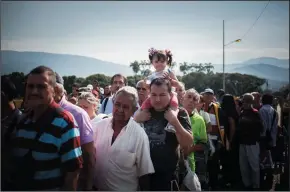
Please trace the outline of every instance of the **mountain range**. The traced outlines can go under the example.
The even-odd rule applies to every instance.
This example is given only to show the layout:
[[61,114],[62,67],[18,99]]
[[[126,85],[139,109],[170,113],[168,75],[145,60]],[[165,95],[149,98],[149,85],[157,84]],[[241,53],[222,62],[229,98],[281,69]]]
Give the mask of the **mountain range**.
[[[121,73],[127,76],[129,75],[133,75],[132,69],[127,65],[122,65],[110,62],[88,57],[74,55],[37,52],[23,52],[4,50],[1,53],[1,75],[13,72],[22,72],[26,74],[35,67],[41,65],[45,65],[53,69],[62,75],[74,75],[78,77],[86,77],[90,75],[99,73],[111,76],[117,73]],[[231,64],[225,64],[225,71],[228,73],[238,73],[254,75],[268,80],[269,88],[276,89],[289,82],[289,59],[280,59],[268,57],[261,57],[248,60],[241,63]],[[214,72],[222,72],[222,64],[213,64],[214,68]]]

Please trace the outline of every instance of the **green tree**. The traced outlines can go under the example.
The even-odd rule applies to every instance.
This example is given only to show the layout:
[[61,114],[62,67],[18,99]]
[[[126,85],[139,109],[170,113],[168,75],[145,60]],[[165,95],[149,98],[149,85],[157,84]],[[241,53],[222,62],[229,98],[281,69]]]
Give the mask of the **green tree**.
[[186,62],[181,63],[179,65],[179,69],[183,74],[184,75],[185,75],[191,72],[194,66],[193,64],[190,64]]
[[64,87],[67,92],[67,93],[71,93],[72,89],[72,85],[76,82],[77,77],[74,75],[72,76],[63,76],[64,83]]
[[94,74],[89,76],[85,79],[86,84],[94,84],[92,83],[96,80],[98,81],[100,86],[103,87],[107,85],[110,85],[111,84],[110,80],[111,82],[111,77],[109,76],[107,76],[103,74]]
[[130,63],[130,66],[135,74],[136,76],[138,74],[140,70],[140,66],[139,62],[135,60],[134,62]]
[[199,64],[192,64],[194,69],[196,70],[194,71],[201,73],[201,72],[205,72],[205,66],[201,63]]
[[214,66],[210,63],[206,63],[203,65],[206,72],[206,74],[213,74],[213,72]]
[[[236,74],[226,74],[226,91],[231,94],[236,95],[241,95],[248,92],[259,91],[261,91],[261,85],[265,84],[265,79],[262,79],[254,76],[235,73]],[[216,91],[221,88],[222,88],[222,83],[223,75],[222,73],[218,73],[210,75],[200,72],[192,72],[192,73],[185,75],[182,77],[182,81],[185,83],[186,89],[193,88],[200,92],[204,90],[206,88],[210,88]]]
[[129,76],[127,77],[128,85],[129,86],[136,87],[137,82],[142,79],[143,79],[143,76],[139,75],[134,75],[136,76]]
[[12,72],[12,73],[7,75],[3,75],[3,76],[7,76],[12,81],[15,86],[15,87],[18,92],[18,97],[22,98],[24,97],[25,87],[25,81],[26,77],[25,77],[24,73],[20,72]]

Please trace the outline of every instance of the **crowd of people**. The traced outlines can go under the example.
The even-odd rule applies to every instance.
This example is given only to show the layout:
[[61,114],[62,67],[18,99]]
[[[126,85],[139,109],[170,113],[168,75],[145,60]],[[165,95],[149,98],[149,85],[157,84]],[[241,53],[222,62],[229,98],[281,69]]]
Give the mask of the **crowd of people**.
[[[127,85],[127,78],[121,74],[112,76],[110,85],[101,88],[96,80],[85,88],[74,83],[70,95],[64,88],[64,82],[60,74],[45,66],[36,67],[27,76],[25,84],[25,96],[23,100],[23,110],[17,109],[13,101],[17,91],[10,80],[6,78],[1,80],[1,91],[2,173],[1,181],[2,190],[122,190],[133,191],[139,190],[154,191],[192,190],[183,182],[189,171],[196,174],[202,190],[222,190],[226,188],[234,190],[271,190],[275,164],[273,154],[277,141],[277,136],[281,130],[278,125],[279,115],[273,107],[274,98],[272,94],[246,93],[239,99],[219,89],[216,94],[210,87],[199,93],[193,88],[186,90],[184,84],[178,80],[172,71],[168,69],[172,60],[171,51],[150,49],[149,58],[155,70],[150,76],[138,82],[135,88]],[[188,163],[189,168],[184,164]]]

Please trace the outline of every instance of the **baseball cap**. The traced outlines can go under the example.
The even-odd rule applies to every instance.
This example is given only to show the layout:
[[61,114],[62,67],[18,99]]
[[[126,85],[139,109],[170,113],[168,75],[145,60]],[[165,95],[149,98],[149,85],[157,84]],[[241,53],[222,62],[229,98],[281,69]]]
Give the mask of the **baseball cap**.
[[225,93],[226,92],[222,89],[219,89],[217,92],[218,95],[224,95]]
[[204,90],[203,93],[207,93],[214,94],[214,91],[212,89],[208,88]]
[[87,88],[88,88],[92,90],[93,90],[93,85],[89,84],[88,83]]
[[104,94],[104,90],[101,86],[100,91],[101,92],[99,93]]
[[63,85],[64,84],[64,80],[63,79],[57,72],[55,72],[56,78],[56,83],[58,83]]

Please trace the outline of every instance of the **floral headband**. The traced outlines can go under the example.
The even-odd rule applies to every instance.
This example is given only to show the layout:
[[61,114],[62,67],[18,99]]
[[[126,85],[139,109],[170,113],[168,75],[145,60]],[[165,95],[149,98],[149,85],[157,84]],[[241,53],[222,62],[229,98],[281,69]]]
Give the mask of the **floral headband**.
[[[159,51],[153,48],[150,48],[148,51],[150,56],[152,56]],[[172,56],[172,54],[170,50],[166,49],[165,51],[166,55]]]

